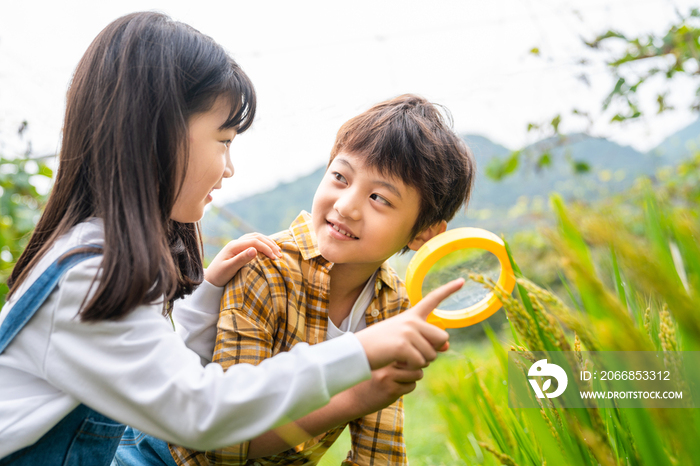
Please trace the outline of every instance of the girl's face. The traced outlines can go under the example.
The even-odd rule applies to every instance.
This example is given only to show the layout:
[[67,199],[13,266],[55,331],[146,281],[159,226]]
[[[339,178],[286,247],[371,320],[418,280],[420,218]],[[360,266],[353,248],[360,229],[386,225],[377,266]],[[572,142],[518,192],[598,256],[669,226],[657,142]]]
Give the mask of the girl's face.
[[212,201],[212,191],[221,187],[223,178],[233,177],[234,169],[230,159],[229,147],[237,132],[232,128],[224,129],[220,128],[226,121],[229,115],[228,100],[219,98],[209,111],[192,116],[189,121],[188,139],[189,149],[189,161],[183,185],[177,198],[171,214],[171,219],[183,223],[193,223],[201,220],[206,204]]

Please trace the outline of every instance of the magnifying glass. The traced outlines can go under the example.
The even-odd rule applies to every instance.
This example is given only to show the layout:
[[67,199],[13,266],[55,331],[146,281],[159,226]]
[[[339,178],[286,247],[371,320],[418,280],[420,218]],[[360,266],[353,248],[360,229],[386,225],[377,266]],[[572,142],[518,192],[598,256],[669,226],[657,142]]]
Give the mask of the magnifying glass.
[[[437,287],[466,272],[475,272],[493,278],[499,286],[508,293],[512,293],[515,283],[515,277],[503,241],[496,235],[484,229],[468,227],[449,230],[436,236],[424,244],[412,258],[407,268],[406,281],[408,295],[412,305],[417,304],[423,297],[424,290],[429,291],[431,287]],[[476,290],[484,290],[480,284],[467,280],[463,288],[440,304],[444,309],[436,309],[428,316],[427,321],[443,329],[450,328],[461,328],[481,322],[496,312],[503,305],[491,291],[481,298]],[[450,298],[454,301],[447,305]],[[456,309],[446,309],[452,307]]]

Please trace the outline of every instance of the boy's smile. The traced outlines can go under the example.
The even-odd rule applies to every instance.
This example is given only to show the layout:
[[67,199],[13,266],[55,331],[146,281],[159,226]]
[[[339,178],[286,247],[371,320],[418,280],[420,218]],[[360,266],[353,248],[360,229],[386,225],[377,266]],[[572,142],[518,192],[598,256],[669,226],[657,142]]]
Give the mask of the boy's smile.
[[339,240],[355,240],[360,239],[351,232],[350,228],[339,222],[326,221],[331,230],[330,233],[333,237]]
[[376,268],[392,255],[400,250],[410,242],[410,235],[420,210],[420,197],[417,191],[397,178],[383,174],[365,165],[363,156],[341,152],[332,161],[314,196],[312,211],[312,222],[321,255],[335,264],[363,264]]

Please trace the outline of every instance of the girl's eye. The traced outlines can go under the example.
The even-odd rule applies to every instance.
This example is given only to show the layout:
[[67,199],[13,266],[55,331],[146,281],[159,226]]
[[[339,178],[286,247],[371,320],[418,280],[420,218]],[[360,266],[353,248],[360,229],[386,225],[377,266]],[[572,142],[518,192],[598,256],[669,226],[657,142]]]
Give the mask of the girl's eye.
[[370,197],[371,199],[379,202],[385,205],[390,206],[391,206],[391,203],[387,200],[381,196],[377,194],[374,194],[370,195]]
[[221,141],[227,148],[231,145],[232,141],[230,138],[229,140]]
[[333,172],[332,175],[336,180],[341,182],[343,183],[347,183],[347,182],[344,176],[341,174],[337,172]]

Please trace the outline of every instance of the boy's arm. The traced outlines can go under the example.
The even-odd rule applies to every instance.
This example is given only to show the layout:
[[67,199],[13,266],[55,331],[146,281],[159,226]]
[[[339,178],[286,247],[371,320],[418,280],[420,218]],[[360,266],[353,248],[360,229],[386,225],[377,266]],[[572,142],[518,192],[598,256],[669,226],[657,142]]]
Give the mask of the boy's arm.
[[360,466],[374,464],[378,464],[390,466],[407,465],[406,448],[403,433],[403,397],[389,406],[379,411],[365,416],[350,423],[350,429],[352,441],[352,448],[347,457],[343,462],[342,466]]
[[[223,293],[217,327],[216,344],[213,353],[213,362],[219,363],[225,370],[235,364],[245,363],[257,365],[272,355],[274,308],[272,304],[270,287],[276,286],[270,283],[254,262],[242,268],[226,286]],[[218,449],[206,453],[206,458],[202,458],[205,454],[174,445],[170,446],[173,456],[178,464],[206,464],[206,459],[212,464],[246,464],[249,442]]]
[[[388,406],[365,415],[349,423],[352,440],[352,448],[344,462],[343,466],[351,466],[375,464],[390,465],[408,465],[406,450],[403,434],[403,396]],[[386,290],[376,298],[380,301],[374,305],[384,310],[381,316],[385,319],[404,312],[411,306],[405,288],[401,284],[394,295]]]
[[[463,285],[463,279],[454,281],[430,293],[412,310],[358,332],[357,339],[364,348],[373,371],[372,378],[338,394],[343,396],[337,399],[353,399],[352,409],[357,410],[357,405],[364,405],[363,412],[347,419],[354,419],[377,410],[388,405],[400,396],[413,390],[416,381],[422,377],[422,371],[415,367],[425,367],[435,356],[435,350],[444,344],[448,334],[425,322],[426,315],[440,302]],[[260,287],[268,285],[262,272],[258,270],[259,279],[247,283],[239,278],[255,267],[255,262],[241,270],[227,290],[224,300],[231,294],[244,302],[238,309],[251,309],[250,305],[244,303],[246,298],[254,301],[254,309],[272,308],[271,296],[286,296],[284,283],[269,282],[269,289],[263,294]],[[274,314],[271,310],[255,325],[259,330],[266,329],[269,336],[261,339],[271,344],[276,324]],[[190,450],[170,446],[177,464],[199,464],[185,461],[192,458]],[[227,355],[223,357],[218,345],[213,357],[227,367],[237,362],[245,362],[239,357]],[[405,368],[399,369],[392,361],[404,361]],[[259,456],[268,456],[276,451],[264,451]],[[260,363],[264,357],[256,357],[252,364]],[[286,448],[276,449],[277,453],[290,447],[288,442]],[[377,382],[384,388],[376,389]],[[297,422],[305,423],[306,417]],[[241,448],[249,448],[246,442]],[[373,409],[364,409],[374,404]],[[215,459],[216,450],[210,459]],[[309,433],[313,429],[304,429]],[[279,309],[286,309],[286,304]],[[244,453],[242,449],[236,454]],[[392,399],[384,402],[387,397]]]
[[[403,403],[401,398],[385,408],[349,422],[352,439],[352,449],[342,464],[346,466],[364,466],[372,464],[392,466],[408,465],[403,434]],[[289,449],[291,445],[298,445],[321,433],[331,430],[348,422],[348,415],[352,415],[356,407],[352,406],[353,397],[345,396],[341,393],[335,396],[328,405],[299,420],[266,433],[250,442],[249,458],[258,458]],[[300,451],[293,458],[302,458],[308,455],[313,455],[313,452]],[[212,460],[208,452],[207,457]],[[269,457],[270,460],[277,457]],[[273,464],[267,462],[262,464]]]
[[[406,369],[392,365],[372,372],[372,378],[334,396],[327,405],[296,421],[279,427],[260,436],[250,442],[249,458],[264,457],[290,448],[290,446],[298,445],[329,430],[365,416],[370,416],[388,407],[402,396],[415,388],[416,381],[422,378],[422,371]],[[398,426],[400,432],[402,428],[402,421]],[[383,420],[393,418],[388,415]]]
[[[250,442],[249,458],[257,458],[281,451],[304,442],[334,428],[354,421],[353,434],[353,451],[366,445],[371,447],[373,439],[368,437],[367,432],[371,433],[371,427],[378,426],[376,419],[383,419],[381,428],[390,428],[389,432],[394,432],[394,426],[386,426],[387,420],[392,417],[387,413],[383,418],[376,418],[377,414],[389,410],[401,415],[396,427],[398,434],[396,445],[391,447],[392,453],[388,458],[404,458],[391,464],[406,464],[405,446],[403,440],[403,415],[402,402],[399,397],[413,390],[416,381],[422,378],[422,371],[403,368],[392,365],[373,372],[372,379],[332,397],[329,404],[308,415],[301,419],[268,432]],[[384,300],[378,305],[388,311],[383,314],[384,318],[400,314],[407,309],[410,305],[404,289],[400,294],[388,303],[387,294],[383,295]],[[356,430],[358,439],[370,442],[358,443],[354,441]],[[364,454],[364,460],[370,458],[370,454]],[[384,464],[381,460],[372,464]]]

